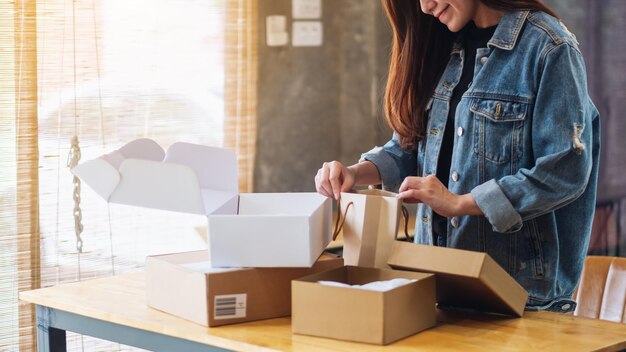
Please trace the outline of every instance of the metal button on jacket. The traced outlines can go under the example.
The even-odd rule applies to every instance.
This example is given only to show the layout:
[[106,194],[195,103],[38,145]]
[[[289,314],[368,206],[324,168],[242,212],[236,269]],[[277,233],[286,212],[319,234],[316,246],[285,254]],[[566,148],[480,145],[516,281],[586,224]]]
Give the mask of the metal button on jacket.
[[451,225],[455,228],[457,228],[459,225],[459,221],[458,217],[453,217],[451,220]]
[[483,65],[487,63],[488,59],[489,58],[485,56],[481,58],[480,61]]
[[457,131],[457,135],[460,137],[463,136],[464,132],[464,129],[462,127],[458,127]]
[[458,172],[454,171],[456,172],[453,172],[451,176],[453,181],[456,182],[458,182],[459,178],[459,176]]

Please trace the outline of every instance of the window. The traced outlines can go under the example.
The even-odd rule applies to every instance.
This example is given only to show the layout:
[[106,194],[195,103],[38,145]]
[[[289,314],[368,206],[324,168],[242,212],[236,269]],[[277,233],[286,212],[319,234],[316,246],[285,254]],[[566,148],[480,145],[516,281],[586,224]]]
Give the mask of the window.
[[[206,248],[206,217],[108,204],[87,187],[82,187],[78,205],[74,199],[75,186],[68,164],[73,137],[77,137],[82,162],[116,149],[136,138],[152,138],[165,148],[179,141],[233,148],[239,158],[240,192],[248,191],[254,162],[256,65],[256,9],[252,0],[105,0],[19,0],[0,2],[0,113],[1,139],[0,220],[0,350],[34,350],[34,317],[31,307],[17,302],[18,291],[132,271],[142,268],[146,255]],[[107,350],[128,348],[68,333],[68,350]],[[76,223],[74,215],[77,204],[81,211]]]

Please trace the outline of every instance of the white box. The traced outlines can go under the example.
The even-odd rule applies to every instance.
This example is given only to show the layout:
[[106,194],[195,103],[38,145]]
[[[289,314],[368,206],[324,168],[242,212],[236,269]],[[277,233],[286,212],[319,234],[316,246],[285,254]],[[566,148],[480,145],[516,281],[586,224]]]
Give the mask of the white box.
[[71,171],[108,202],[136,206],[180,212],[206,215],[208,219],[208,237],[210,259],[214,267],[311,267],[331,240],[331,200],[316,193],[290,193],[238,194],[237,163],[235,154],[230,150],[179,142],[170,146],[167,153],[154,141],[147,139],[138,139],[127,144],[118,150],[77,166]]

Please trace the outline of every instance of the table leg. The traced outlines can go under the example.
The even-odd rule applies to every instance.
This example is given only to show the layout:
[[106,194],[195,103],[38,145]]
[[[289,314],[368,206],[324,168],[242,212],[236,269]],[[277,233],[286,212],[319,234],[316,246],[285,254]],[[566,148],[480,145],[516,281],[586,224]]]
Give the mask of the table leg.
[[38,305],[36,310],[37,318],[37,336],[38,352],[66,352],[66,331],[61,329],[55,328],[50,326],[51,320],[51,313],[50,309]]

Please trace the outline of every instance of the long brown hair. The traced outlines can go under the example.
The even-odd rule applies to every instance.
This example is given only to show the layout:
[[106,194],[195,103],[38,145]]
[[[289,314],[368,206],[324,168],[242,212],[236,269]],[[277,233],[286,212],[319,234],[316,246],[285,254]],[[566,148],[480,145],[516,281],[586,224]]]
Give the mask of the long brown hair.
[[[419,141],[424,138],[427,118],[425,112],[428,102],[439,79],[448,62],[456,34],[451,32],[433,16],[424,14],[421,10],[419,0],[381,0],[385,9],[393,31],[393,43],[385,99],[385,114],[390,127],[397,133],[402,149],[414,149]],[[556,17],[555,13],[538,0],[479,0],[490,8],[506,12],[521,10],[542,11]]]

